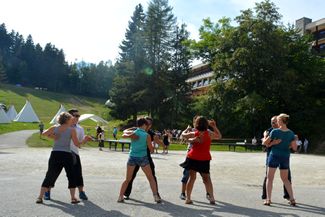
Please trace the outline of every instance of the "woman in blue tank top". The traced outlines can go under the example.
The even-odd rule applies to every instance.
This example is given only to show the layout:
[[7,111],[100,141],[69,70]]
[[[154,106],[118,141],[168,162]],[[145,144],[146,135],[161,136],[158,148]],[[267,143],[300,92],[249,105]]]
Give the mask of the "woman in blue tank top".
[[145,118],[141,118],[137,120],[137,124],[138,128],[134,132],[127,134],[123,134],[123,138],[131,138],[131,145],[128,162],[127,163],[127,173],[125,181],[122,183],[118,200],[118,202],[124,202],[124,194],[127,188],[129,183],[131,180],[136,166],[140,166],[147,178],[150,184],[151,190],[152,190],[155,202],[159,203],[161,200],[158,195],[157,186],[153,175],[150,166],[147,151],[147,147],[151,153],[155,150],[154,149],[151,143],[151,138],[146,131],[148,126],[148,124]]
[[70,191],[71,199],[71,203],[79,203],[80,201],[76,199],[75,194],[75,190],[76,186],[73,169],[73,158],[70,147],[71,139],[78,148],[83,143],[90,140],[90,137],[86,136],[84,137],[83,141],[79,141],[77,137],[76,130],[71,128],[72,122],[72,116],[66,112],[62,112],[58,118],[59,126],[53,126],[44,132],[43,131],[43,135],[55,139],[54,144],[49,160],[48,165],[48,169],[40,191],[39,197],[37,199],[36,203],[43,203],[43,199],[44,193],[48,191],[50,187],[54,187],[54,185],[63,168],[65,169],[67,176],[69,182],[68,187]]
[[[278,166],[280,170],[280,175],[284,185],[290,197],[290,201],[289,202],[291,206],[295,206],[296,204],[293,194],[292,186],[288,178],[288,172],[290,161],[290,149],[297,151],[297,145],[295,139],[294,133],[289,129],[287,127],[289,115],[285,114],[280,114],[277,118],[277,122],[280,128],[276,129],[273,129],[268,137],[265,141],[266,146],[268,147],[272,146],[268,159],[267,166],[268,164],[267,177],[266,187],[267,193],[267,198],[263,205],[271,205],[271,198],[274,175],[276,170]],[[280,141],[275,144],[271,141],[276,141],[274,140]]]

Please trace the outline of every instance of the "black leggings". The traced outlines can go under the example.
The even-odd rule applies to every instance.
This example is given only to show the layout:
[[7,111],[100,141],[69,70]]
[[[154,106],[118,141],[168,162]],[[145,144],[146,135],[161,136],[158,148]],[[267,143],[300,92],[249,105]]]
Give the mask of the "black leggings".
[[[137,171],[138,173],[140,167],[139,166],[135,166],[135,167],[132,178],[127,187],[126,191],[124,193],[125,196],[129,196],[131,194],[133,182],[137,174]],[[157,179],[155,173],[155,166],[153,161],[150,155],[149,154],[148,158],[150,165],[150,167],[152,171],[153,177],[154,177],[157,188],[157,193],[158,191],[158,186]]]
[[42,187],[47,187],[45,188],[54,187],[55,183],[63,168],[65,169],[69,184],[68,183],[68,188],[75,188],[76,186],[73,168],[73,158],[71,153],[60,151],[52,151],[49,159],[48,166],[48,170],[46,174],[46,176],[42,184]]
[[75,183],[77,187],[83,187],[84,185],[82,173],[82,168],[81,163],[80,156],[72,152],[72,154],[75,160],[74,163],[73,169],[75,176]]

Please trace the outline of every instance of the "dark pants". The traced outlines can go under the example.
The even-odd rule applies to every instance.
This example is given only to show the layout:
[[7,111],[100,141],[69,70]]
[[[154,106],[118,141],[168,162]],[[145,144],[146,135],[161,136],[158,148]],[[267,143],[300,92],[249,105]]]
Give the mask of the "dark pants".
[[80,156],[72,152],[73,155],[75,159],[73,168],[75,179],[75,183],[77,187],[83,187],[84,185],[82,173],[82,168],[80,158]]
[[[267,197],[266,189],[267,173],[267,168],[269,167],[266,167],[266,175],[264,179],[263,186],[262,199],[266,199]],[[290,197],[284,185],[283,184],[284,193],[283,198],[289,199]],[[289,167],[288,172],[288,179],[290,182],[291,184],[291,172]]]
[[46,176],[42,184],[42,187],[47,187],[45,188],[54,187],[55,183],[63,168],[65,169],[69,184],[68,183],[68,188],[74,188],[76,187],[74,175],[73,160],[72,154],[67,152],[59,151],[52,151],[51,154],[48,164],[48,170],[46,174]]
[[[133,182],[140,168],[139,166],[136,166],[134,170],[132,178],[128,185],[128,186],[124,194],[124,196],[130,196],[132,189]],[[155,180],[157,188],[157,192],[158,192],[158,188],[157,179],[155,175],[155,166],[153,161],[150,155],[148,158],[149,159],[150,167],[152,171],[153,176]]]

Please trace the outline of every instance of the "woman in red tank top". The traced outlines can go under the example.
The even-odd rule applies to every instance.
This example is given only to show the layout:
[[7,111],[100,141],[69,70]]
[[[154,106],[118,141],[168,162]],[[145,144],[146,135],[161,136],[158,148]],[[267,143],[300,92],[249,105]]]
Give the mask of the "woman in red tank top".
[[[209,172],[210,168],[210,163],[211,157],[210,150],[211,140],[221,138],[221,134],[214,120],[208,121],[204,116],[198,116],[194,123],[195,131],[187,133],[183,132],[182,136],[194,145],[188,153],[186,160],[181,166],[189,170],[189,181],[187,182],[186,191],[187,194],[185,204],[192,204],[191,195],[197,172],[201,174],[203,181],[206,184],[207,192],[210,196],[209,199],[211,204],[215,204],[215,201],[213,193],[213,188]],[[212,127],[213,131],[208,130],[208,126]]]

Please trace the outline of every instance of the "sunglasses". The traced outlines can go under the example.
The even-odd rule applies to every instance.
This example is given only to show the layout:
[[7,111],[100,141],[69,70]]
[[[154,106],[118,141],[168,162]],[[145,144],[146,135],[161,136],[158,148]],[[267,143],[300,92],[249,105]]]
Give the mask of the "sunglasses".
[[78,118],[81,116],[78,114],[75,115],[73,115],[73,117]]

